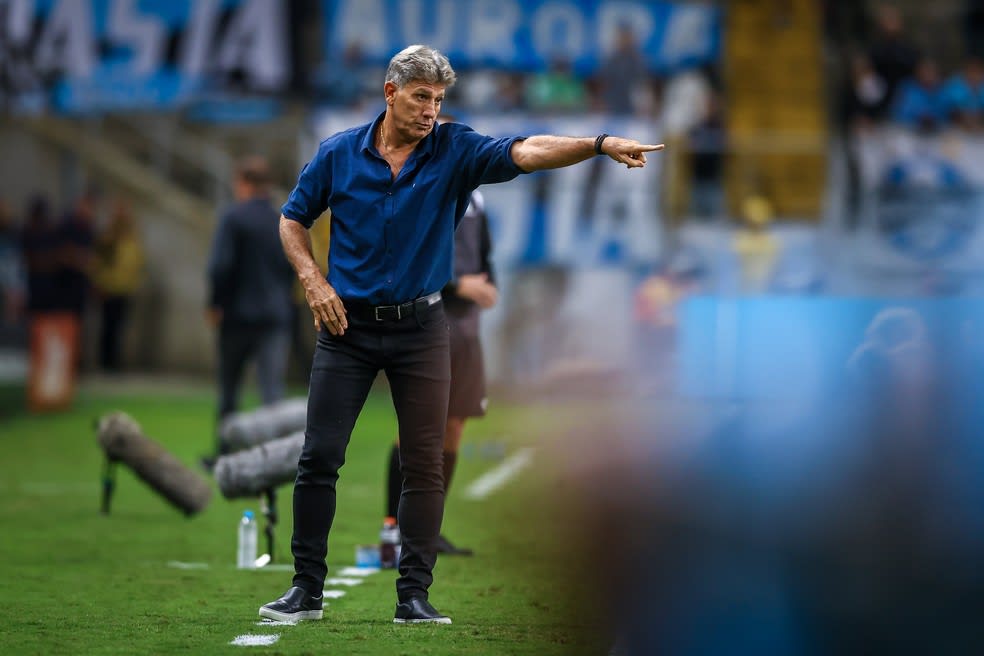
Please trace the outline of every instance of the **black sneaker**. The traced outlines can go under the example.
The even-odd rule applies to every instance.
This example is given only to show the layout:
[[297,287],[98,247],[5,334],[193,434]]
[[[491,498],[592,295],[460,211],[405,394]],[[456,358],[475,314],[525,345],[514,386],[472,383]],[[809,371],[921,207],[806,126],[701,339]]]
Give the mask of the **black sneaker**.
[[457,547],[442,535],[439,535],[437,542],[437,553],[444,554],[462,556],[471,556],[474,554],[473,550],[469,548]]
[[259,616],[269,619],[288,622],[294,622],[302,620],[320,620],[323,616],[323,599],[321,595],[314,597],[302,588],[296,586],[291,588],[279,599],[264,605],[259,610]]
[[452,621],[450,617],[442,615],[429,604],[428,600],[421,597],[414,597],[407,601],[397,604],[395,613],[394,622],[404,624],[408,623],[413,624],[422,623],[451,624]]

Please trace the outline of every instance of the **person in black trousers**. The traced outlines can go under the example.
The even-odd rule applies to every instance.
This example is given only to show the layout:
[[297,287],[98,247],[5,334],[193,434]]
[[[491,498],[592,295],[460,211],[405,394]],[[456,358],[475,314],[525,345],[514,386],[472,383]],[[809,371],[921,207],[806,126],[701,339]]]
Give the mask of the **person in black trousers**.
[[[454,248],[454,278],[441,290],[449,329],[451,374],[448,412],[443,445],[443,488],[446,499],[456,467],[459,447],[467,418],[484,416],[487,408],[486,385],[482,347],[479,334],[479,317],[481,310],[490,308],[499,300],[491,260],[491,241],[484,199],[476,189],[455,233]],[[402,489],[402,476],[398,439],[392,449],[388,463],[386,516],[396,518]],[[471,549],[456,546],[441,533],[436,543],[437,553],[468,556],[474,554]]]
[[289,343],[293,273],[279,242],[279,216],[269,197],[270,172],[266,160],[259,156],[248,156],[238,164],[234,182],[235,203],[221,215],[214,239],[208,267],[209,294],[206,318],[218,331],[219,421],[238,409],[241,385],[247,364],[254,359],[262,403],[269,404],[283,399]]
[[[396,54],[390,61],[383,88],[387,109],[370,123],[341,132],[323,140],[282,209],[280,231],[284,249],[303,286],[319,335],[310,378],[306,432],[294,489],[292,550],[296,567],[292,586],[282,597],[259,608],[260,617],[284,621],[321,619],[328,537],[335,513],[336,485],[352,430],[378,371],[386,372],[398,420],[403,484],[398,513],[402,542],[394,623],[450,623],[451,619],[435,610],[428,599],[443,511],[444,489],[442,458],[450,379],[449,336],[441,290],[451,278],[454,231],[465,212],[473,191],[480,185],[507,181],[524,172],[568,166],[602,153],[630,168],[645,166],[646,153],[663,147],[606,135],[579,138],[551,136],[491,138],[458,123],[435,124],[446,91],[456,80],[446,56],[427,46],[414,45]],[[329,207],[332,217],[327,280],[313,259],[308,228]]]

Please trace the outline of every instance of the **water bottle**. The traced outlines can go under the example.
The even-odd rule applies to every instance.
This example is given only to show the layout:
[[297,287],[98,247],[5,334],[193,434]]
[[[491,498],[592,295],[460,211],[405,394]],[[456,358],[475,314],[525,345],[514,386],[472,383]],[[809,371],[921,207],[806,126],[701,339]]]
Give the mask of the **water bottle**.
[[380,532],[380,566],[383,568],[396,568],[398,561],[398,551],[401,544],[401,535],[395,518],[391,517],[386,517],[382,528]]
[[258,532],[257,523],[251,510],[246,510],[243,515],[238,527],[238,538],[237,567],[241,569],[254,569],[256,566],[257,552],[257,542]]

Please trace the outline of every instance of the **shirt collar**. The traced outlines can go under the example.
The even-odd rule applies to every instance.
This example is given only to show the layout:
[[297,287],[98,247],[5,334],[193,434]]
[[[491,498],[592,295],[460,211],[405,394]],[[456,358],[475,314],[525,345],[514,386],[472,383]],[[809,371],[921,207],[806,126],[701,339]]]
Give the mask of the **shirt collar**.
[[[374,145],[374,136],[386,114],[385,110],[372,121],[367,132],[363,137],[361,144],[361,150],[379,154]],[[414,152],[418,157],[423,154],[432,155],[436,147],[436,138],[435,133],[439,126],[436,122],[430,133],[419,142]]]

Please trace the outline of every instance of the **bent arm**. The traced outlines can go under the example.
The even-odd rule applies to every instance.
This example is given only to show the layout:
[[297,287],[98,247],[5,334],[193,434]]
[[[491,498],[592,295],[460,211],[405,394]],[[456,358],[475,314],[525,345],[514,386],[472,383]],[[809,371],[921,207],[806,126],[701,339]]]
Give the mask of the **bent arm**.
[[280,238],[287,258],[305,288],[315,279],[322,277],[321,271],[314,259],[311,239],[308,230],[300,223],[281,215],[279,227]]
[[[595,137],[568,137],[548,135],[538,135],[514,142],[510,152],[514,162],[522,170],[528,172],[565,167],[587,160],[596,154],[594,149]],[[645,153],[664,149],[662,145],[642,144],[635,140],[612,136],[608,136],[601,144],[602,153],[630,168],[643,167],[646,161]]]
[[324,325],[332,335],[342,335],[348,326],[343,303],[335,291],[328,283],[314,259],[311,239],[307,228],[300,223],[281,215],[279,230],[281,240],[286,256],[296,272],[304,290],[306,298],[313,315],[315,328],[319,331]]

